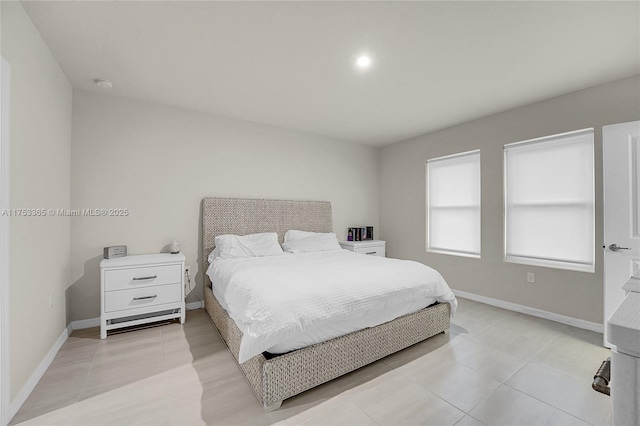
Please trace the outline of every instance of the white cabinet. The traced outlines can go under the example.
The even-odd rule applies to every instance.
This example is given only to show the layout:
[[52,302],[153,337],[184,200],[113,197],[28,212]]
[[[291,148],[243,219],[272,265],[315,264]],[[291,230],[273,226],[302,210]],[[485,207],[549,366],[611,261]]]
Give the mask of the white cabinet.
[[100,327],[101,339],[106,338],[108,330],[175,318],[179,318],[181,323],[185,323],[185,300],[184,287],[185,257],[181,252],[177,254],[158,254],[127,256],[122,258],[106,259],[100,262],[101,286],[101,314]]
[[385,256],[385,241],[377,240],[367,240],[365,241],[340,241],[339,243],[342,248],[358,253],[368,255]]
[[640,425],[640,289],[640,279],[634,274],[623,287],[627,294],[622,302],[607,321],[608,340],[612,345],[611,368],[611,381],[612,425]]

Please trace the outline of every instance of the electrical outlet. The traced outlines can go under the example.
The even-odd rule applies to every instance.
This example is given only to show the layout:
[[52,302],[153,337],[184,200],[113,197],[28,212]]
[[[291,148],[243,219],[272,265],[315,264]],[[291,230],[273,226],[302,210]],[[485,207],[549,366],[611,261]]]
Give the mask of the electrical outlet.
[[528,272],[526,277],[527,283],[535,283],[535,274],[531,272]]
[[48,303],[50,309],[51,307],[52,309],[54,300],[53,294],[51,291],[48,296]]

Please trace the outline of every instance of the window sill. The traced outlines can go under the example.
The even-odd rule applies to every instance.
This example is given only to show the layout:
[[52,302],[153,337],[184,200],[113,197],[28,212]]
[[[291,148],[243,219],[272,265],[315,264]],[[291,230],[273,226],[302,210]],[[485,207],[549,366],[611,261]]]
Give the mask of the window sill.
[[480,259],[482,255],[478,254],[470,253],[454,251],[443,250],[433,249],[427,249],[426,252],[428,253],[432,253],[450,255],[454,256],[472,258],[476,259]]
[[510,263],[542,267],[572,271],[581,272],[591,273],[595,273],[595,265],[590,265],[572,264],[563,262],[538,260],[519,257],[508,257],[504,258],[504,262]]

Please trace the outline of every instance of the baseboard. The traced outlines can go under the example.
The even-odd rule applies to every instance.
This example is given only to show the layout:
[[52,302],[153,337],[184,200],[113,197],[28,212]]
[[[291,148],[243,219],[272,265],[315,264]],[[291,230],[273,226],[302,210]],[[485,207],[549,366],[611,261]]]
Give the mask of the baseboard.
[[194,310],[204,308],[204,303],[201,301],[197,301],[199,302],[194,302],[186,303],[186,309],[189,310]]
[[546,311],[514,303],[475,294],[453,289],[454,294],[461,297],[490,305],[508,310],[526,314],[537,317],[554,321],[576,327],[600,333],[604,333],[604,328],[603,324],[596,323],[567,316]]
[[71,324],[69,324],[63,331],[52,347],[43,359],[38,365],[14,400],[9,405],[8,419],[12,419],[27,399],[38,383],[54,359],[60,349],[72,332]]
[[100,326],[100,319],[101,318],[97,317],[96,318],[92,318],[81,320],[73,321],[69,324],[72,330],[77,330],[89,328],[96,327]]

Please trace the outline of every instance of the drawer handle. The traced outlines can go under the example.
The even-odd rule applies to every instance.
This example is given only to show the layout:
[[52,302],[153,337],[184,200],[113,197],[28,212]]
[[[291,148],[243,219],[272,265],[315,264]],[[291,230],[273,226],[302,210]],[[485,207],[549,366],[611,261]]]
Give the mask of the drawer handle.
[[137,301],[144,300],[153,299],[157,297],[157,295],[152,295],[154,296],[135,297],[134,296],[133,301]]
[[157,275],[152,275],[154,276],[138,277],[134,277],[133,279],[134,281],[139,280],[149,280],[157,278]]
[[371,252],[367,252],[366,254],[368,255],[372,255],[378,253],[375,251]]

